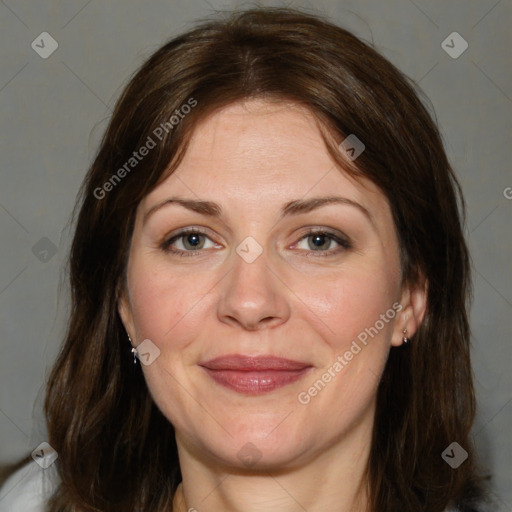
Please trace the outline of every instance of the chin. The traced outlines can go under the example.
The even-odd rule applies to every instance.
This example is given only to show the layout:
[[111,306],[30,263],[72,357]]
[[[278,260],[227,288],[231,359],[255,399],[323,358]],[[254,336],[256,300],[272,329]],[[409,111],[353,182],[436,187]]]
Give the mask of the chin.
[[275,471],[293,467],[299,465],[300,460],[304,458],[304,454],[299,451],[298,444],[291,441],[285,444],[276,442],[256,443],[249,441],[235,440],[231,445],[219,447],[219,453],[213,454],[219,459],[221,463],[227,466],[250,472],[259,471],[264,472]]
[[299,465],[306,457],[306,452],[311,453],[307,448],[308,444],[304,426],[286,424],[281,416],[280,421],[262,422],[257,426],[252,423],[246,422],[233,426],[229,431],[232,435],[225,434],[220,438],[214,439],[210,437],[201,439],[202,448],[200,452],[209,451],[218,462],[224,465],[252,471],[267,471],[293,467]]

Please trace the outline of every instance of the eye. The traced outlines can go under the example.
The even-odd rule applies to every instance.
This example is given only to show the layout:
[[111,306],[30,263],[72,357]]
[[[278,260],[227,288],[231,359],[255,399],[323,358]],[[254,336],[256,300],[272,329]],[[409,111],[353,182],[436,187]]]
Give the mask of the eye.
[[[215,245],[204,232],[196,228],[189,228],[181,231],[160,245],[165,252],[171,252],[181,256],[192,256],[200,252],[201,249],[206,249],[214,247]],[[206,244],[207,239],[211,245]]]
[[[313,229],[302,236],[295,246],[300,249],[307,251],[308,255],[314,253],[320,256],[328,256],[336,254],[353,247],[346,237],[325,230]],[[188,228],[182,230],[161,244],[161,249],[165,252],[173,253],[179,256],[194,256],[200,254],[202,249],[210,249],[215,247],[215,243],[209,238],[205,232],[197,228]]]
[[300,239],[296,246],[309,252],[310,253],[318,253],[326,255],[336,254],[352,247],[347,238],[338,235],[324,230],[310,230]]

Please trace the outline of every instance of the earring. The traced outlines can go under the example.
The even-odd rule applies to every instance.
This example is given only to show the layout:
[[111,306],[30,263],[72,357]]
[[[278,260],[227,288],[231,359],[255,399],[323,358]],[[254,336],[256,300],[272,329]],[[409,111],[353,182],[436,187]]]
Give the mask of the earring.
[[[133,363],[136,364],[137,362],[136,353],[137,355],[137,349],[133,347],[132,346],[131,352],[132,352],[134,356],[134,360]],[[132,342],[131,338],[129,334],[128,335],[127,333],[130,344],[132,344]]]
[[407,329],[405,329],[402,331],[404,335],[402,341],[404,345],[408,344],[410,340],[409,338],[405,336],[407,333]]

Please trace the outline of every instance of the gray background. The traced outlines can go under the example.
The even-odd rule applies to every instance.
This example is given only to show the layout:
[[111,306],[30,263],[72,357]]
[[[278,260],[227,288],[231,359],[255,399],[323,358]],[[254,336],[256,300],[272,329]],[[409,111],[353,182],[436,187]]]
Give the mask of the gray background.
[[[0,109],[3,123],[0,144],[0,235],[0,462],[10,462],[47,439],[41,412],[43,385],[63,337],[69,302],[64,264],[71,238],[69,219],[79,185],[93,157],[114,102],[131,73],[165,40],[191,27],[194,21],[219,9],[252,6],[256,3],[208,0],[136,1],[63,0],[55,1],[0,0]],[[494,487],[504,511],[512,511],[512,374],[511,325],[512,309],[511,234],[512,192],[511,153],[512,141],[511,0],[386,0],[324,0],[312,5],[306,1],[287,2],[292,6],[330,15],[332,20],[375,44],[376,48],[419,84],[431,101],[441,129],[449,157],[461,181],[468,204],[467,234],[473,258],[475,297],[472,313],[473,357],[479,408],[473,434],[487,468],[494,474]],[[60,46],[49,58],[43,60],[30,45],[43,31],[49,32]],[[440,45],[455,30],[470,44],[467,50],[455,60]],[[281,2],[259,2],[268,5],[285,5]]]

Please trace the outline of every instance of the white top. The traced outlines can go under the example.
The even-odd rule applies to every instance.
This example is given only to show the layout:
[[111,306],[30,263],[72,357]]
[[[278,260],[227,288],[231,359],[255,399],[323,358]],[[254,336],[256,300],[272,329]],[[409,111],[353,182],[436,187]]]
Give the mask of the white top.
[[54,464],[45,469],[41,468],[34,460],[11,475],[4,483],[0,490],[0,512],[44,512],[44,506],[58,483],[58,475]]

